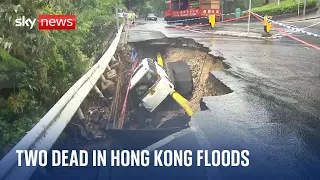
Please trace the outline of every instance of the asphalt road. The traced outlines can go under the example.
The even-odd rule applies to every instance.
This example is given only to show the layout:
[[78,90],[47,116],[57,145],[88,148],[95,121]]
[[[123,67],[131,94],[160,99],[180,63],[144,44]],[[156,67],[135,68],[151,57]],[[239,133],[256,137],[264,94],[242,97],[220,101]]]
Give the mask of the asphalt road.
[[[300,29],[320,35],[320,16],[319,14],[319,18],[307,20],[305,21],[296,21],[290,22],[292,21],[285,22],[287,21],[280,21],[288,25],[295,26]],[[273,26],[292,35],[310,43],[320,46],[320,37],[316,38],[312,36],[292,31],[294,30],[287,29],[284,27],[277,25],[273,22]],[[246,22],[237,23],[233,22],[228,23],[217,25],[217,26],[216,30],[229,31],[247,32],[248,23]],[[263,33],[263,24],[260,22],[253,22],[251,23],[250,24],[250,32],[259,33]],[[281,35],[284,37],[286,37],[274,28],[271,28],[270,34],[277,34]],[[297,41],[293,41],[294,43],[298,43]],[[283,41],[287,38],[282,38]]]
[[[270,179],[274,180],[281,179],[320,179],[320,51],[309,47],[287,37],[283,37],[279,39],[268,40],[221,36],[200,33],[196,30],[184,30],[173,28],[168,28],[160,22],[139,23],[130,29],[129,42],[134,42],[166,38],[174,38],[181,37],[193,39],[200,44],[210,48],[213,55],[224,58],[224,63],[228,64],[230,68],[225,70],[211,72],[212,78],[230,88],[232,92],[222,96],[204,97],[203,102],[208,110],[195,113],[190,122],[190,127],[161,140],[146,149],[151,150],[191,150],[193,154],[193,162],[191,167],[156,167],[152,166],[144,167],[95,167],[91,165],[87,167],[59,167],[48,170],[49,177],[39,178],[35,175],[34,179],[88,179],[96,180],[149,179],[190,179],[194,180],[229,179]],[[196,165],[196,150],[230,150],[249,150],[249,166],[245,167],[208,167]],[[153,141],[153,135],[160,139],[169,133],[161,130],[157,131],[115,132],[122,134],[125,143],[133,147],[146,140]],[[216,26],[218,30],[246,31],[246,26],[242,23],[231,26]],[[320,46],[319,41],[309,36],[293,33],[301,39]],[[102,144],[94,144],[94,149],[107,149],[112,147],[102,142]],[[315,21],[309,21],[294,25],[301,27],[313,25]],[[319,24],[308,31],[319,33]],[[251,27],[258,32],[259,24],[254,22]],[[166,131],[176,132],[176,129],[166,129]],[[150,159],[152,164],[155,159]],[[107,157],[108,163],[111,157]],[[211,155],[207,159],[211,160]]]
[[[129,41],[139,41],[139,35],[135,32],[142,31],[149,32],[150,37],[154,33],[164,35],[169,38],[178,37],[192,38],[197,42],[211,49],[211,53],[216,56],[223,57],[230,68],[222,71],[212,72],[213,77],[220,81],[230,88],[233,92],[222,96],[204,97],[203,101],[210,110],[196,113],[192,118],[191,127],[182,133],[173,135],[155,145],[157,149],[189,149],[193,150],[206,149],[211,150],[216,149],[220,150],[229,149],[241,150],[246,149],[250,151],[250,167],[218,167],[168,168],[139,168],[115,169],[111,175],[112,179],[122,179],[130,173],[130,177],[158,179],[177,179],[177,177],[191,179],[320,179],[320,51],[312,48],[286,37],[274,40],[262,40],[211,35],[165,27],[162,23],[150,23],[138,25],[132,29]],[[299,38],[319,46],[320,40],[304,35],[293,33]],[[320,24],[309,29],[304,29],[320,34]],[[319,20],[315,20],[294,25],[301,27],[310,25]],[[239,27],[246,27],[242,25],[233,25]]]

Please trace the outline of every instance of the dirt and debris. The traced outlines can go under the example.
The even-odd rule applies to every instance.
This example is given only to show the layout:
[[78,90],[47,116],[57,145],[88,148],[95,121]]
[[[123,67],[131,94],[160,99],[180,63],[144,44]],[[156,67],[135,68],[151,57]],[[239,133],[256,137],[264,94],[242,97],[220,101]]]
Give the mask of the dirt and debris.
[[[138,103],[129,96],[125,119],[126,123],[120,122],[122,109],[129,79],[132,62],[130,62],[130,51],[131,47],[127,46],[119,49],[114,56],[117,60],[111,62],[110,66],[113,70],[106,70],[105,74],[105,79],[101,78],[97,83],[97,86],[103,94],[104,98],[99,97],[97,93],[93,91],[87,96],[81,106],[85,119],[73,118],[77,119],[71,123],[71,134],[74,134],[74,138],[83,139],[90,142],[94,141],[107,139],[106,134],[106,129],[121,129],[122,127],[131,129],[142,128],[156,128],[166,123],[171,119],[175,119],[184,116],[185,113],[178,104],[169,98],[163,103],[152,113],[141,110],[144,107],[139,106],[139,100]],[[136,49],[143,51],[143,57],[141,52],[139,60],[147,57],[155,58],[155,51],[160,50],[165,62],[185,61],[189,65],[192,75],[194,89],[191,97],[189,98],[190,104],[194,112],[200,111],[200,101],[203,96],[214,96],[219,95],[215,89],[214,85],[209,78],[211,71],[220,70],[224,69],[224,65],[222,61],[213,57],[204,50],[200,48],[195,44],[190,48],[191,41],[188,47],[180,46],[179,45],[153,48],[149,53],[150,46],[146,49]],[[185,123],[184,121],[180,123]]]
[[[151,42],[141,43],[136,43],[135,48],[143,52],[143,58],[151,58],[156,59],[156,53],[159,52],[162,54],[164,62],[184,61],[189,65],[191,70],[194,88],[192,96],[188,99],[194,112],[200,111],[200,101],[203,96],[213,96],[220,95],[215,89],[215,85],[211,82],[210,75],[210,71],[220,70],[225,69],[225,65],[221,59],[215,58],[208,53],[209,50],[191,40],[184,39],[178,40],[172,40],[172,45],[150,45]],[[140,107],[133,107],[135,110],[130,111],[133,118],[127,118],[130,119],[137,119],[136,121],[130,122],[129,128],[137,124],[141,128],[156,128],[167,122],[169,120],[181,117],[185,115],[184,111],[172,98],[168,97],[165,101],[158,106],[154,112],[148,114],[147,112],[137,110]],[[141,116],[135,114],[146,114]]]
[[[100,140],[106,139],[106,128],[116,128],[113,126],[117,126],[123,103],[126,88],[127,88],[128,75],[129,75],[128,71],[131,67],[130,56],[130,46],[119,48],[115,54],[115,60],[110,61],[110,66],[111,70],[106,70],[104,73],[104,77],[100,78],[96,84],[99,90],[101,91],[100,95],[93,89],[88,95],[83,102],[80,107],[82,111],[84,118],[79,117],[75,115],[72,120],[69,124],[64,132],[66,136],[62,140],[61,144],[68,144],[72,143],[73,145],[78,144]],[[101,98],[101,92],[103,95]]]
[[194,88],[192,96],[190,100],[191,107],[196,111],[200,111],[200,99],[204,96],[214,96],[219,95],[214,89],[214,85],[210,82],[209,77],[211,71],[224,69],[222,61],[214,58],[206,52],[200,50],[187,48],[170,48],[164,58],[165,62],[172,62],[182,60],[186,62],[190,67],[192,74],[193,81],[194,85]]

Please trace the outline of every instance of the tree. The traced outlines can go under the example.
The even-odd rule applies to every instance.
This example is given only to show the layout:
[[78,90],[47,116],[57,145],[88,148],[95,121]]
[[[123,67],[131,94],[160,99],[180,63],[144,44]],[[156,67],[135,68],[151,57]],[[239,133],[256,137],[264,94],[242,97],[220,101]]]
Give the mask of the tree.
[[[0,87],[0,157],[8,151],[28,131],[34,126],[43,115],[47,112],[84,72],[86,72],[92,63],[90,60],[99,49],[104,39],[111,29],[115,28],[114,7],[122,4],[122,0],[10,0],[2,0],[0,6],[0,85],[15,77],[17,81],[12,85],[5,87]],[[34,18],[39,14],[77,14],[77,29],[74,31],[40,31],[36,29],[30,29],[27,27],[15,27],[15,19],[22,16]]]
[[133,9],[141,14],[154,13],[158,13],[163,11],[166,9],[165,2],[164,0],[127,0],[126,2],[128,9]]

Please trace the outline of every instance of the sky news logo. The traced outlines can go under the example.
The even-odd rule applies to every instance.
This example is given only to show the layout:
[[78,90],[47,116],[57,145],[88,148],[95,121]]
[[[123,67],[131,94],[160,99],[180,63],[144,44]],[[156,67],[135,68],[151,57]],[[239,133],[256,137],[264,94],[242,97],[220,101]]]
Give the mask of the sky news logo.
[[39,15],[37,19],[35,18],[27,18],[24,16],[15,20],[15,26],[20,27],[28,27],[31,29],[33,29],[35,27],[35,23],[38,22],[38,29],[41,30],[75,30],[76,26],[76,16],[74,15]]

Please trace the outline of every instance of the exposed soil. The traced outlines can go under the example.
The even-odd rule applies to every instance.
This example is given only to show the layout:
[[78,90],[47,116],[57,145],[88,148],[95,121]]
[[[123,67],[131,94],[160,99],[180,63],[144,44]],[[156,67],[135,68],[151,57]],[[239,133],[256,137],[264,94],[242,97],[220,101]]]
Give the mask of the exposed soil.
[[193,81],[194,85],[194,90],[192,96],[190,100],[190,104],[194,111],[200,111],[200,99],[204,96],[214,96],[219,95],[215,90],[213,85],[208,78],[210,71],[219,70],[225,69],[224,68],[222,61],[214,58],[206,52],[198,50],[194,50],[185,48],[170,48],[164,58],[166,62],[172,62],[182,60],[186,62],[190,67],[192,74]]
[[[156,52],[161,52],[165,62],[184,61],[189,65],[192,75],[194,89],[191,97],[188,99],[194,112],[200,111],[200,101],[203,96],[214,96],[219,95],[216,90],[216,88],[209,78],[211,70],[212,71],[225,69],[223,63],[220,59],[216,59],[205,51],[207,50],[199,48],[197,44],[193,42],[187,42],[189,47],[184,47],[179,44],[165,47],[157,46],[153,48],[148,47],[148,49],[141,45],[136,49],[144,52],[138,54],[142,57],[140,59],[148,57],[151,58],[155,58]],[[106,100],[101,99],[95,92],[91,92],[84,102],[81,106],[85,119],[80,120],[77,118],[70,123],[69,130],[73,138],[71,139],[77,139],[81,142],[83,139],[91,142],[97,140],[108,139],[106,136],[106,128],[111,130],[113,126],[116,125],[120,118],[121,109],[125,93],[123,92],[119,100],[115,109],[112,106],[116,99],[115,92],[119,91],[117,88],[113,88],[109,90],[103,91],[101,81],[100,79],[97,84],[98,88],[101,90]],[[156,128],[166,123],[168,124],[168,120],[181,117],[185,115],[184,110],[173,100],[169,97],[152,113],[141,111],[139,110],[138,104],[133,103],[131,106],[128,102],[127,115],[125,119],[126,124],[125,129],[140,128]],[[125,71],[131,65],[127,64],[130,62],[129,49],[124,49],[118,52],[119,55],[117,59],[121,59],[121,62],[118,62],[118,68],[115,68],[117,77],[123,73],[130,76],[130,73]],[[113,82],[115,87],[119,82],[118,78],[112,79],[108,78]],[[124,87],[119,87],[124,91],[126,87],[124,82]],[[186,123],[182,119],[181,124]],[[114,113],[119,115],[109,115]],[[131,117],[132,112],[135,116]],[[127,77],[124,81],[128,81]],[[141,113],[146,115],[141,116]],[[105,75],[107,79],[106,71]]]

